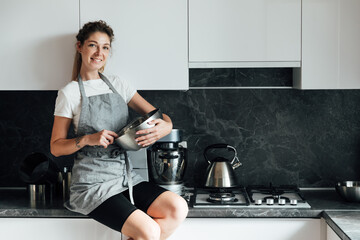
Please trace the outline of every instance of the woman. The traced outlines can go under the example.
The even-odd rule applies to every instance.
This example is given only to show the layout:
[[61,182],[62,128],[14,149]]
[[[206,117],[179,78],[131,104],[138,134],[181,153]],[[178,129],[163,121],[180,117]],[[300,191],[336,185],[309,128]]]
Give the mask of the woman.
[[[73,72],[73,80],[58,92],[58,96],[56,102],[51,140],[51,153],[55,156],[69,155],[76,152],[73,169],[69,201],[64,205],[70,210],[87,215],[133,239],[166,239],[186,217],[188,209],[186,203],[183,198],[152,183],[146,182],[133,171],[124,151],[120,150],[114,143],[118,131],[126,125],[128,116],[128,106],[142,115],[156,109],[144,99],[126,82],[115,76],[105,76],[102,72],[110,52],[113,35],[112,29],[103,21],[86,23],[76,37],[76,54]],[[148,146],[171,132],[172,126],[171,119],[163,113],[163,119],[156,119],[151,123],[156,125],[149,129],[138,131],[137,134],[146,134],[137,138],[138,144],[144,147]],[[71,139],[67,138],[69,127],[73,122],[76,138]]]

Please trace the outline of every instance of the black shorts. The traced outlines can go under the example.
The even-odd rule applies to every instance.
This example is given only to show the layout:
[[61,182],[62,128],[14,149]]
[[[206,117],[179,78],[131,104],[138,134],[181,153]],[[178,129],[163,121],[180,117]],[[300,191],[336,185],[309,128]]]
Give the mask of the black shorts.
[[130,202],[129,194],[128,190],[113,196],[108,199],[91,212],[88,216],[101,223],[117,231],[121,232],[122,227],[126,220],[134,210],[139,209],[146,213],[148,209],[154,200],[161,194],[167,190],[153,183],[149,182],[141,182],[133,187],[133,195],[135,206]]

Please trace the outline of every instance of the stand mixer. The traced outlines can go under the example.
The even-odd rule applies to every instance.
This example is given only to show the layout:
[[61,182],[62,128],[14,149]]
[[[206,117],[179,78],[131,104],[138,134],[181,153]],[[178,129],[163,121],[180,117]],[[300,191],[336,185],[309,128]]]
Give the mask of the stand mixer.
[[182,142],[181,130],[177,129],[173,129],[170,134],[160,139],[147,149],[147,156],[149,176],[149,180],[157,184],[166,189],[176,193],[182,196],[184,195],[184,187],[183,178],[187,163],[187,153],[186,142]]

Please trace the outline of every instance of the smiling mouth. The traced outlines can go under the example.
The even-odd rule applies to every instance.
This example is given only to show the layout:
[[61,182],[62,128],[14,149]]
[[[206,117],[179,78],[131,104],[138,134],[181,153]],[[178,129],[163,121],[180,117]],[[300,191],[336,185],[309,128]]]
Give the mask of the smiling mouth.
[[92,60],[97,62],[101,62],[103,60],[99,59],[91,58]]

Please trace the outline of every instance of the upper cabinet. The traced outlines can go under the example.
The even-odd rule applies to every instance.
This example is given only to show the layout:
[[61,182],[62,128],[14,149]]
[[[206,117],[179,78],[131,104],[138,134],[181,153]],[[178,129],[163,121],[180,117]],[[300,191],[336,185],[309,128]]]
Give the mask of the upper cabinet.
[[360,0],[302,0],[303,7],[302,14],[302,64],[301,69],[294,70],[294,87],[301,89],[360,89]]
[[130,82],[138,89],[147,90],[157,90],[188,89],[188,67],[187,0],[175,0],[171,1],[167,0],[105,0],[100,2],[97,0],[80,0],[80,20],[81,26],[88,21],[104,20],[114,29],[115,39],[112,46],[112,53],[109,59],[105,71],[111,73],[116,74]]
[[189,0],[189,65],[191,68],[212,67],[299,67],[301,59],[301,0],[193,0]]
[[55,90],[60,88],[70,81],[73,62],[75,54],[75,34],[78,30],[79,24],[79,3],[73,0],[39,0],[35,1],[21,0],[13,1],[2,1],[0,11],[0,28],[2,31],[0,49],[1,56],[0,61],[1,69],[0,90]]
[[0,49],[1,56],[0,61],[1,67],[0,90],[58,90],[70,81],[75,52],[75,37],[80,27],[88,21],[104,20],[114,29],[115,37],[111,54],[105,69],[107,73],[116,74],[130,82],[139,90],[189,90],[189,68],[228,68],[281,67],[294,68],[294,87],[301,89],[360,89],[360,0],[171,0],[104,0],[100,2],[96,0],[40,0],[34,1],[22,0],[2,1],[0,12],[0,26],[2,30]]
[[171,1],[163,0],[105,0],[100,2],[95,0],[39,0],[35,1],[21,0],[3,1],[0,10],[0,26],[3,32],[0,45],[2,73],[0,80],[0,90],[58,90],[70,81],[75,53],[76,34],[82,25],[91,20],[104,20],[114,29],[115,39],[111,55],[105,69],[108,73],[116,74],[130,82],[138,89],[155,90],[188,89],[188,53],[187,0],[175,0]]

